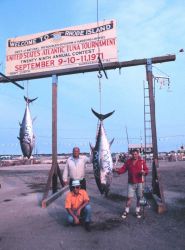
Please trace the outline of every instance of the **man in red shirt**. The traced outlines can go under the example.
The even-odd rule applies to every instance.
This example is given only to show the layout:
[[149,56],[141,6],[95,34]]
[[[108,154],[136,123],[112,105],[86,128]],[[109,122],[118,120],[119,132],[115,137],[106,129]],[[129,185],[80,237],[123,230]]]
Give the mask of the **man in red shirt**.
[[136,210],[136,214],[137,218],[141,218],[140,200],[143,196],[143,190],[144,176],[148,174],[148,168],[145,162],[139,155],[139,151],[135,148],[132,152],[132,157],[126,161],[124,165],[120,168],[115,168],[117,169],[113,170],[119,174],[122,174],[128,171],[128,193],[125,210],[123,213],[122,218],[126,218],[129,212],[132,200],[135,194],[136,194],[137,201]]
[[65,203],[65,207],[68,213],[68,221],[70,224],[77,225],[81,223],[81,221],[85,222],[85,229],[88,231],[90,231],[91,211],[91,207],[89,203],[89,197],[86,191],[82,189],[80,189],[80,181],[78,180],[73,180],[72,183],[72,190],[69,192],[67,194]]

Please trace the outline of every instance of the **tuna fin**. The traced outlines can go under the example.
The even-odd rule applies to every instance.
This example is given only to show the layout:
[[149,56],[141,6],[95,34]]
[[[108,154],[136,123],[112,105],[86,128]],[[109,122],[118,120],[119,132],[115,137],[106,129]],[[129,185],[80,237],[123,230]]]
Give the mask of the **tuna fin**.
[[113,111],[109,113],[102,115],[104,114],[100,114],[95,111],[91,108],[91,110],[96,117],[101,121],[102,121],[113,114],[115,111]]
[[34,117],[32,121],[32,122],[36,122],[35,121],[37,118],[38,117]]
[[114,143],[114,137],[109,143],[109,144],[111,148],[113,141]]
[[105,197],[108,197],[108,194],[110,190],[109,191],[109,186],[108,188],[105,184],[101,184],[102,192],[102,194],[105,194]]
[[17,137],[18,140],[20,140],[20,137]]
[[93,156],[94,148],[91,143],[89,143],[90,149],[90,163],[94,162],[93,161]]
[[27,104],[28,102],[28,104],[36,100],[38,97],[33,99],[29,99],[29,98],[24,96],[24,98]]
[[93,154],[94,148],[90,142],[89,144],[91,152],[91,154]]

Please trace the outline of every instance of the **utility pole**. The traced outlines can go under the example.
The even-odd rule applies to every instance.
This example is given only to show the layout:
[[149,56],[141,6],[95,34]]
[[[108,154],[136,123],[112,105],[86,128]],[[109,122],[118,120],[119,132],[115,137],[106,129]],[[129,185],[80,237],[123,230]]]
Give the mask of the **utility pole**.
[[127,126],[125,126],[126,133],[127,143],[128,147],[127,151],[129,152],[129,140],[128,133]]
[[160,177],[159,168],[158,153],[157,136],[156,125],[155,106],[155,101],[153,83],[152,65],[152,61],[151,59],[147,59],[146,70],[146,74],[148,83],[149,93],[149,102],[150,106],[151,122],[152,139],[153,153],[152,173],[152,185],[153,195],[157,196],[155,200],[156,200],[158,206],[157,208],[159,213],[165,212],[166,208],[163,191],[161,178]]

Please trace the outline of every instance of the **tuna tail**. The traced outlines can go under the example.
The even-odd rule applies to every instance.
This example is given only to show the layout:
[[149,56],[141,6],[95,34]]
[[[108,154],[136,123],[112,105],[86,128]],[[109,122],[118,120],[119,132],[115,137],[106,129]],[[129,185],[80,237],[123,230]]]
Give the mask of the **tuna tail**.
[[28,102],[28,104],[36,100],[38,97],[33,99],[29,99],[29,98],[24,96],[24,98],[27,104]]
[[100,114],[95,111],[91,108],[91,110],[96,117],[101,121],[102,121],[113,114],[115,111],[113,111],[109,113],[102,115],[104,114]]

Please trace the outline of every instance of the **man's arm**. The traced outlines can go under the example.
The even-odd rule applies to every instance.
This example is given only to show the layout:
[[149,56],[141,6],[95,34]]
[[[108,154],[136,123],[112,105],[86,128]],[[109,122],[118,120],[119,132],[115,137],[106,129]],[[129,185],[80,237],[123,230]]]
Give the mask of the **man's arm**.
[[127,167],[126,163],[120,168],[115,168],[114,171],[119,174],[122,174],[126,172],[127,171]]
[[78,216],[76,215],[75,214],[71,208],[66,208],[67,212],[72,216],[74,220],[74,224],[79,224],[80,223],[79,220]]
[[85,200],[82,205],[79,206],[77,210],[77,216],[80,216],[81,210],[90,202],[87,200]]
[[65,167],[64,168],[63,175],[63,179],[64,185],[67,185],[68,183],[68,177],[69,169],[68,162],[67,160]]
[[83,199],[83,203],[80,205],[79,206],[77,209],[77,215],[80,216],[81,211],[89,202],[90,201],[88,193],[84,190],[82,191]]

